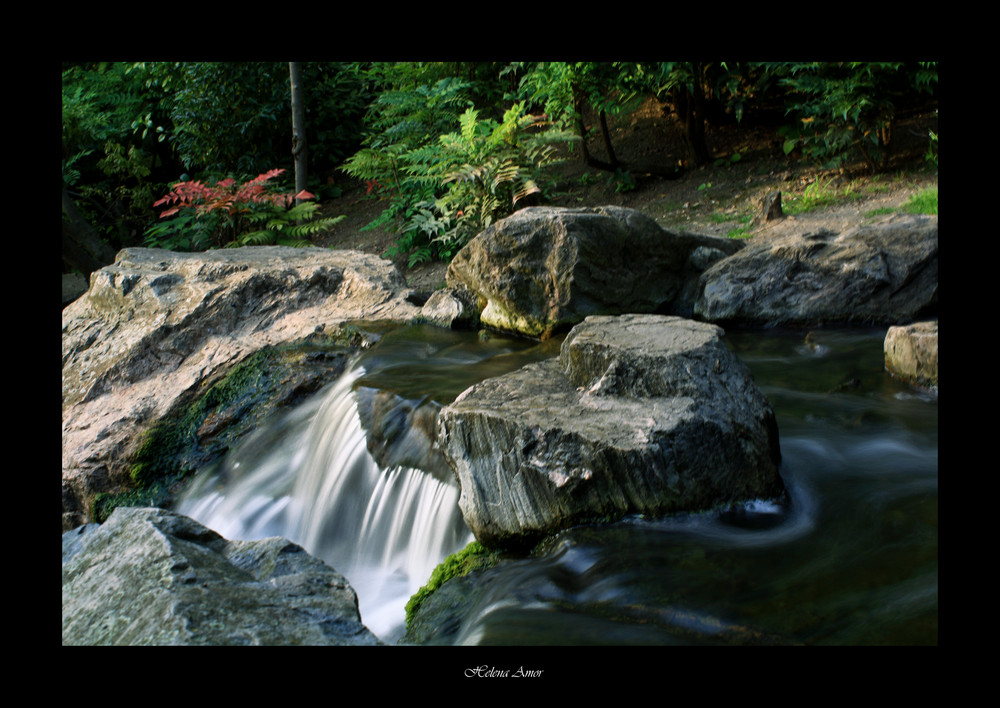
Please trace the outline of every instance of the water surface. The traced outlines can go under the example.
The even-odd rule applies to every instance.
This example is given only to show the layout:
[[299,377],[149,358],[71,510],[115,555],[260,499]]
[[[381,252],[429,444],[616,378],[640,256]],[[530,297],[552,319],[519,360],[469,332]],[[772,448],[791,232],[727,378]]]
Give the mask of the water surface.
[[[783,475],[792,501],[786,508],[758,502],[730,512],[652,519],[628,519],[613,525],[567,529],[535,557],[507,560],[494,570],[487,590],[477,595],[454,632],[437,640],[443,643],[492,645],[827,644],[933,644],[937,642],[937,491],[938,433],[936,397],[916,392],[884,372],[882,349],[885,329],[729,331],[726,340],[773,403],[779,427]],[[421,326],[396,331],[359,359],[353,373],[290,417],[269,428],[226,460],[224,473],[206,471],[181,510],[233,539],[285,534],[344,573],[359,592],[363,622],[389,643],[401,636],[405,599],[425,582],[436,563],[471,539],[457,511],[457,488],[413,469],[380,470],[367,454],[350,393],[358,385],[390,390],[413,400],[446,404],[472,383],[557,353],[558,341],[545,344]]]

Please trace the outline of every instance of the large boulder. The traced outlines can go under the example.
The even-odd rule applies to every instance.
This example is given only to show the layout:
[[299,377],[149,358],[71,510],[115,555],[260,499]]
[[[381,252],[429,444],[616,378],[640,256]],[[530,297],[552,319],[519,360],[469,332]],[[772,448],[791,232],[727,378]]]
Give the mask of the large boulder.
[[315,248],[257,247],[194,253],[176,253],[155,249],[124,249],[113,264],[92,273],[88,292],[63,310],[63,529],[72,528],[90,519],[92,501],[97,492],[117,491],[130,483],[126,459],[140,441],[139,433],[163,418],[182,398],[194,396],[254,352],[321,332],[334,336],[350,321],[372,319],[405,322],[419,315],[420,309],[406,298],[413,295],[392,263],[368,254]]
[[447,270],[448,287],[471,290],[482,302],[481,323],[494,329],[542,338],[581,322],[586,316],[638,312],[691,315],[698,277],[709,265],[743,248],[742,242],[715,237],[667,231],[641,212],[621,207],[605,206],[592,208],[528,207],[490,226],[459,251]]
[[772,407],[753,381],[748,369],[724,346],[720,327],[672,316],[628,315],[590,317],[570,331],[561,347],[560,356],[475,385],[439,413],[438,439],[461,485],[460,508],[470,529],[486,547],[527,547],[541,537],[577,523],[614,519],[633,514],[661,515],[674,512],[698,511],[754,499],[781,497],[784,487],[778,472],[780,457],[777,428]]
[[909,325],[889,327],[884,342],[885,367],[889,372],[914,386],[936,392],[938,387],[938,321],[934,320],[914,323]]
[[938,225],[937,216],[896,216],[885,222],[859,226],[838,234],[829,231],[757,240],[733,256],[714,264],[701,276],[700,295],[693,309],[699,319],[717,322],[734,321],[756,325],[901,324],[936,310],[938,273]]
[[288,540],[276,537],[257,541],[229,541],[191,519],[159,508],[117,508],[103,525],[90,524],[64,534],[62,574],[62,640],[64,645],[376,645],[380,642],[361,622],[355,593],[344,577]]

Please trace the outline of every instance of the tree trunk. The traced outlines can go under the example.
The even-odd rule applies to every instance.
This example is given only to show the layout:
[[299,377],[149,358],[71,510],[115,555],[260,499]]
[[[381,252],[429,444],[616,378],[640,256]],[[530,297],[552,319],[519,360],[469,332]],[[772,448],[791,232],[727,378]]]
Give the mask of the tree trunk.
[[292,152],[295,168],[295,187],[296,193],[306,189],[307,185],[307,148],[305,130],[305,98],[302,86],[301,63],[297,62],[289,62],[291,87],[292,129]]
[[690,87],[681,86],[673,90],[671,94],[675,109],[680,120],[685,140],[692,160],[695,165],[702,165],[707,163],[712,159],[705,141],[705,100],[702,82],[702,69],[700,63],[694,63],[692,69],[693,80]]
[[[579,91],[574,86],[574,107],[576,114],[577,127],[580,137],[581,156],[584,163],[588,166],[597,169],[613,171],[617,163],[613,164],[604,162],[592,156],[589,151],[587,144],[587,131],[583,116],[584,103]],[[614,160],[614,156],[611,152],[612,160]],[[608,147],[610,153],[610,141]]]
[[619,163],[614,151],[611,140],[605,111],[600,111],[600,123],[607,153],[611,167],[619,168]]
[[65,189],[62,189],[62,260],[64,264],[83,273],[85,277],[89,277],[90,273],[115,261],[115,250],[103,240],[84,218]]
[[585,165],[590,165],[591,159],[587,144],[587,132],[583,117],[583,100],[575,86],[573,90],[574,98],[574,109],[576,116],[577,128],[580,138],[581,157]]

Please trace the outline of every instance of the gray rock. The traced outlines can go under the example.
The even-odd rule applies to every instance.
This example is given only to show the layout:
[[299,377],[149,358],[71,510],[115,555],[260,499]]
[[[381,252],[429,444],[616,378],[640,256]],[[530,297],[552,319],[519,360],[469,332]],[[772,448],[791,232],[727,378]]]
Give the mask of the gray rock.
[[938,322],[934,320],[889,328],[884,343],[885,365],[888,371],[914,386],[936,392],[938,387]]
[[366,437],[366,445],[373,458],[381,468],[412,467],[429,473],[441,481],[454,485],[455,481],[450,467],[436,445],[436,420],[442,405],[432,400],[410,400],[391,392],[360,386],[356,391],[359,420]]
[[691,315],[699,275],[707,265],[744,247],[742,241],[667,231],[641,212],[620,207],[606,206],[593,208],[528,207],[496,223],[472,239],[456,256],[447,270],[448,286],[465,286],[485,302],[480,317],[484,326],[539,338],[566,329],[590,315],[650,312]]
[[160,508],[117,508],[101,527],[85,531],[87,542],[66,556],[67,541],[64,534],[62,637],[63,645],[377,645],[380,641],[361,623],[355,592],[341,575],[288,540],[276,537],[253,542],[229,541],[191,519]]
[[858,226],[838,235],[828,231],[756,241],[738,253],[713,265],[700,277],[701,294],[694,307],[694,314],[701,319],[717,322],[735,321],[758,325],[875,324],[902,324],[937,308],[938,232],[937,216],[901,216],[884,223]]
[[164,416],[184,395],[194,395],[256,350],[302,338],[322,330],[334,337],[339,327],[353,320],[376,319],[405,323],[418,315],[419,309],[406,299],[411,293],[391,262],[363,253],[314,248],[254,247],[195,253],[174,253],[157,249],[124,249],[113,264],[92,273],[88,293],[63,309],[63,530],[90,519],[90,505],[96,492],[118,490],[128,483],[127,457],[145,429]]
[[676,317],[651,315],[627,315],[619,317],[590,317],[569,332],[558,357],[473,386],[439,414],[438,440],[458,477],[462,491],[459,504],[468,527],[486,547],[524,547],[553,532],[586,521],[615,519],[630,514],[658,515],[686,511],[697,511],[756,498],[777,498],[785,489],[777,470],[780,459],[777,427],[771,405],[754,383],[746,367],[723,345],[721,328]]
[[458,288],[448,288],[435,291],[428,299],[421,309],[420,318],[436,325],[451,328],[474,327],[478,321],[478,312],[473,301],[473,297],[465,290]]

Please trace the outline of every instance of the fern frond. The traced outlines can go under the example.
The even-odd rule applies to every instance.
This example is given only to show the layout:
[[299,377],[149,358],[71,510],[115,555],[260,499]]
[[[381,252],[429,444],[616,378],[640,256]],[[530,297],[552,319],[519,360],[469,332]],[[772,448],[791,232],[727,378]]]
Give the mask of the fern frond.
[[526,179],[519,190],[513,195],[512,204],[517,204],[517,202],[533,194],[541,193],[541,190],[534,181],[530,179]]
[[303,239],[283,238],[276,241],[276,245],[289,246],[297,248],[305,248],[315,246],[311,241]]
[[272,245],[275,239],[276,233],[270,230],[261,230],[244,234],[230,245],[247,246]]
[[472,143],[476,135],[478,123],[478,111],[472,108],[468,108],[459,118],[461,136],[467,143]]

